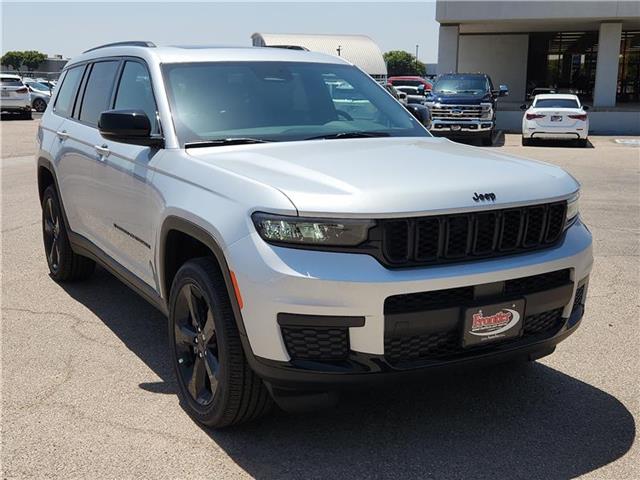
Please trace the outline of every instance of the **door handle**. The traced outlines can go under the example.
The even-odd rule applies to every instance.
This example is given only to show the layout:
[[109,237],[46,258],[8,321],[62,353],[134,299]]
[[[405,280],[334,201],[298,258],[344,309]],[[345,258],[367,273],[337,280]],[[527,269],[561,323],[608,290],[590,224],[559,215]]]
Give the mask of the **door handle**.
[[100,145],[95,145],[94,147],[100,158],[102,160],[109,156],[110,152],[110,151],[107,145],[105,144],[106,145],[98,146]]
[[56,134],[61,141],[66,139],[69,138],[70,134],[65,130],[61,130],[63,131],[56,131]]

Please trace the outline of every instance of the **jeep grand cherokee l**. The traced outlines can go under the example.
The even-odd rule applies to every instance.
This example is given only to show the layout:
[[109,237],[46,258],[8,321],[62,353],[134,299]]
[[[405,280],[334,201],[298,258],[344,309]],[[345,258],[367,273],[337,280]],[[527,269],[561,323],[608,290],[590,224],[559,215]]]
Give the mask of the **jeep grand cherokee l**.
[[39,128],[38,176],[45,254],[54,281],[87,279],[98,262],[168,316],[169,351],[184,409],[199,422],[216,428],[257,418],[275,402],[287,410],[332,404],[341,388],[364,382],[381,382],[454,366],[510,359],[535,359],[548,354],[580,325],[592,261],[591,235],[578,216],[579,183],[561,169],[435,138],[381,86],[357,68],[339,58],[310,52],[264,48],[160,48],[146,42],[130,42],[91,49],[68,63]]

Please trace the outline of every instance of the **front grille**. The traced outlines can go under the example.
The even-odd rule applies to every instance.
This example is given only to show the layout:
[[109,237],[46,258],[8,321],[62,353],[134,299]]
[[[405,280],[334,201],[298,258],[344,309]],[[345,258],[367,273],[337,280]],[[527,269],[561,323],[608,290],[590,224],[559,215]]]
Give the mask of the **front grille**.
[[380,221],[383,261],[390,267],[425,265],[499,256],[548,247],[556,243],[560,238],[564,229],[566,210],[566,202],[556,203],[493,211],[403,219],[386,220]]
[[490,109],[484,109],[480,106],[476,105],[441,105],[437,107],[433,106],[429,108],[432,119],[452,121],[466,121],[480,119],[484,113],[488,113]]
[[349,352],[348,328],[318,327],[282,327],[282,333],[286,348],[292,360],[338,361],[346,359]]
[[[468,286],[434,291],[395,295],[386,298],[384,306],[384,314],[390,314],[407,313],[441,309],[465,305],[474,299],[474,286]],[[502,292],[499,297],[512,298],[555,288],[570,283],[570,269],[565,269],[527,277],[505,280]],[[499,302],[500,298],[494,301]]]
[[488,345],[482,345],[464,349],[461,342],[462,332],[458,329],[445,332],[440,332],[421,335],[398,337],[385,337],[385,359],[393,366],[415,362],[468,356],[476,354],[506,343],[521,342],[528,340],[534,340],[533,336],[552,336],[563,326],[562,309],[556,309],[550,311],[525,317],[523,337]]

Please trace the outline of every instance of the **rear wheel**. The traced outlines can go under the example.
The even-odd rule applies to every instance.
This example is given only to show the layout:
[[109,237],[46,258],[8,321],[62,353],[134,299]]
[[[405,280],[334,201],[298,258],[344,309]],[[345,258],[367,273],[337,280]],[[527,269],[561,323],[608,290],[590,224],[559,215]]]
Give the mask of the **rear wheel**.
[[49,186],[43,194],[42,211],[42,227],[45,253],[51,277],[57,281],[68,281],[81,280],[89,277],[95,269],[95,263],[90,259],[74,253],[69,242],[65,224],[56,190],[53,186]]
[[20,118],[24,120],[32,120],[32,111],[30,110],[26,110],[21,113],[20,114]]
[[576,141],[578,146],[584,148],[586,148],[588,145],[588,139],[584,138],[586,139],[579,139]]
[[181,402],[188,414],[198,422],[210,427],[219,428],[252,420],[266,413],[272,404],[272,400],[263,382],[251,369],[247,363],[224,282],[215,262],[209,258],[199,258],[186,262],[177,273],[171,289],[169,331],[171,354],[178,383]]
[[523,136],[522,139],[522,146],[530,146],[532,143],[532,139],[528,138],[527,138]]

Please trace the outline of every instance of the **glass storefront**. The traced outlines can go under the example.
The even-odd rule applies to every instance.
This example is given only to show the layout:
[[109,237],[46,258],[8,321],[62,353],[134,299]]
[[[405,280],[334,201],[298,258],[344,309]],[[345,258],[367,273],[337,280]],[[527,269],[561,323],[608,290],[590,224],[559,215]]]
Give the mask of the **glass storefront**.
[[579,95],[583,101],[588,101],[592,98],[595,81],[598,44],[598,31],[584,31],[582,32],[555,32],[529,33],[529,43],[527,77],[527,95],[535,88],[547,88],[566,93],[574,93]]
[[618,76],[617,102],[640,102],[640,31],[624,31],[622,32]]

